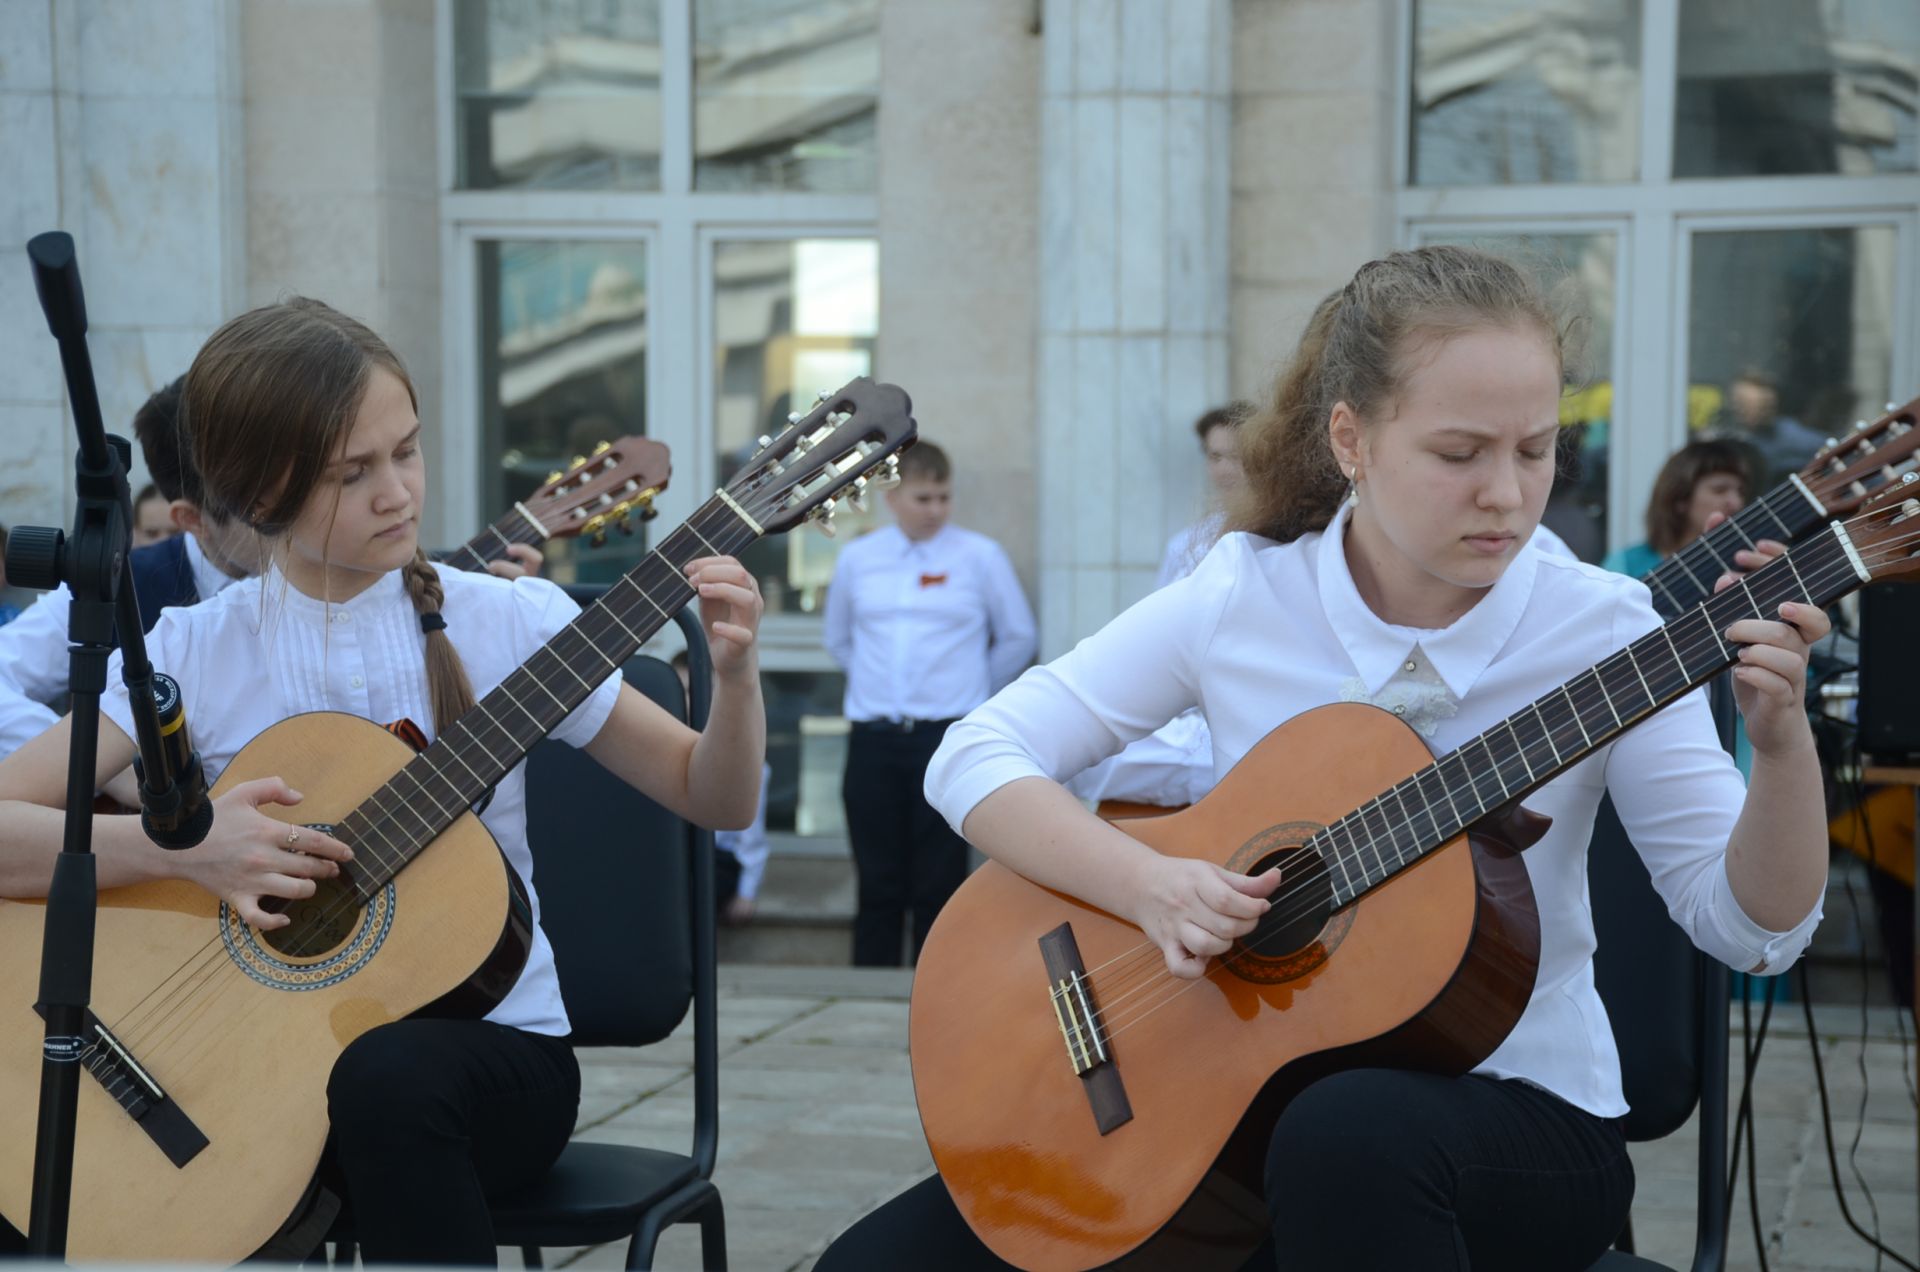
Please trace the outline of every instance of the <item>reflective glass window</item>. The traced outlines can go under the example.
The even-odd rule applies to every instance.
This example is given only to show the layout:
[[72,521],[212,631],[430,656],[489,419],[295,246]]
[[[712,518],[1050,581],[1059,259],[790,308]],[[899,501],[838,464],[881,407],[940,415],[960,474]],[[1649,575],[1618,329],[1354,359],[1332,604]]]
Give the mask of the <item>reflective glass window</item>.
[[453,22],[457,186],[472,189],[654,190],[659,187],[661,119],[659,0],[454,0]]
[[1415,185],[1482,185],[1633,180],[1638,172],[1641,16],[1637,0],[1419,0],[1415,3],[1411,182]]
[[799,191],[829,193],[868,193],[874,191],[879,70],[879,0],[693,0],[694,186],[703,191]]

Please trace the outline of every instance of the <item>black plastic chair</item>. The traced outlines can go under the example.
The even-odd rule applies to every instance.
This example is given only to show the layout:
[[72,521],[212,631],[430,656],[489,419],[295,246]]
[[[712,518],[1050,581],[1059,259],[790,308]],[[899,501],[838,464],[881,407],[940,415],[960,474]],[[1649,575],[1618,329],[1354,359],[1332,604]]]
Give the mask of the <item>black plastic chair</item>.
[[[1700,1109],[1695,1251],[1690,1272],[1721,1272],[1727,1258],[1727,1160],[1729,1061],[1729,971],[1722,963],[1699,952],[1669,915],[1609,798],[1602,801],[1589,850],[1589,886],[1597,940],[1594,978],[1610,1019],[1621,1060],[1624,1094],[1631,1108],[1623,1124],[1629,1142],[1649,1142],[1673,1133]],[[1589,1272],[1672,1272],[1663,1265],[1634,1254],[1630,1220],[1614,1246]],[[1713,697],[1724,741],[1731,742],[1731,705],[1722,680],[1715,683]]]
[[[1692,1272],[1719,1272],[1725,1265],[1727,1216],[1728,969],[1695,949],[1686,934],[1673,923],[1609,801],[1603,801],[1589,853],[1589,882],[1598,941],[1594,975],[1620,1051],[1624,1089],[1630,1109],[1623,1124],[1629,1142],[1648,1142],[1672,1134],[1700,1108],[1696,1240]],[[1593,1272],[1664,1272],[1664,1266],[1634,1254],[1630,1222],[1607,1255],[1591,1267]]]
[[[712,836],[646,799],[574,747],[543,741],[527,759],[527,821],[545,930],[551,942],[576,1046],[642,1046],[667,1038],[692,1008],[694,1019],[694,1130],[688,1154],[574,1140],[541,1182],[493,1204],[492,1217],[498,1244],[520,1247],[528,1267],[540,1267],[542,1247],[592,1245],[627,1239],[627,1268],[650,1269],[660,1232],[686,1220],[700,1224],[704,1268],[726,1268],[724,1213],[720,1193],[711,1180],[717,1145],[716,911]],[[696,619],[683,610],[676,618],[686,637],[690,656],[691,704],[671,666],[651,657],[635,657],[622,670],[628,683],[698,729],[704,725],[710,700],[711,673],[705,639]],[[336,1260],[353,1258],[345,1222],[335,1228]],[[568,589],[584,604],[599,589]]]

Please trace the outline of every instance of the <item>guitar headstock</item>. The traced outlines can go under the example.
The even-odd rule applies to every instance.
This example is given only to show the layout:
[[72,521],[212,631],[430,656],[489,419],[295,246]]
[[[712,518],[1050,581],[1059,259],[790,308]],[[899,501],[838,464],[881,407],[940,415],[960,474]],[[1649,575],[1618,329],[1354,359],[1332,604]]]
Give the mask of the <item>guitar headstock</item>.
[[568,471],[551,473],[547,481],[521,504],[553,538],[588,535],[596,545],[603,543],[608,529],[631,530],[631,519],[650,520],[657,515],[652,503],[671,478],[670,449],[658,441],[629,435],[612,442],[601,442],[589,456],[577,456]]
[[810,410],[789,415],[789,425],[777,435],[760,437],[757,449],[727,485],[725,494],[767,534],[785,532],[809,520],[831,535],[832,515],[838,499],[858,500],[866,490],[890,484],[897,476],[897,453],[913,443],[917,435],[908,395],[896,386],[859,377],[834,392],[821,392]]
[[1905,576],[1920,576],[1920,474],[1910,472],[1891,482],[1863,501],[1860,512],[1842,523],[1860,566],[1875,582]]
[[1893,407],[1875,420],[1858,424],[1845,438],[1830,440],[1798,474],[1812,495],[1821,501],[1830,516],[1846,516],[1861,508],[1874,492],[1905,474],[1920,469],[1920,397],[1901,406]]

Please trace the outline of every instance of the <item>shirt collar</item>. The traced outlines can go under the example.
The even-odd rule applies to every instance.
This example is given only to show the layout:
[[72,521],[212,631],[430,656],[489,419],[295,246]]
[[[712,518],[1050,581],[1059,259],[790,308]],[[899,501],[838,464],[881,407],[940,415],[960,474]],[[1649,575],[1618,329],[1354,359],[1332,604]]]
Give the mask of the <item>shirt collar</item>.
[[1377,694],[1403,666],[1416,646],[1420,648],[1456,698],[1464,698],[1511,637],[1531,595],[1537,564],[1537,550],[1531,541],[1523,546],[1498,580],[1468,612],[1444,629],[1425,631],[1391,625],[1380,619],[1360,597],[1347,565],[1343,545],[1352,507],[1345,503],[1318,543],[1317,582],[1323,610],[1370,694]]
[[951,523],[944,525],[933,535],[924,540],[916,541],[909,538],[896,523],[888,528],[896,537],[895,550],[904,557],[921,555],[931,550],[947,536],[952,528]]
[[185,552],[198,598],[204,601],[213,597],[237,580],[213,564],[206,556],[194,535],[183,532]]
[[269,606],[278,606],[287,617],[295,621],[320,625],[344,613],[351,614],[357,619],[370,619],[397,605],[411,606],[400,570],[389,571],[370,586],[349,600],[327,602],[307,595],[290,584],[276,564],[270,567],[262,581]]

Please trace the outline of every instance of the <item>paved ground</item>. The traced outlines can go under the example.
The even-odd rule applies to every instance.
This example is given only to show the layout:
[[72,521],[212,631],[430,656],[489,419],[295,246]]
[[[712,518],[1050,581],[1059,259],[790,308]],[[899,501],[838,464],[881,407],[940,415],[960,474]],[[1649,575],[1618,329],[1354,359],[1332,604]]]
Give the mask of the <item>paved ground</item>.
[[[726,1202],[733,1268],[804,1272],[838,1230],[932,1169],[914,1109],[906,1052],[907,976],[845,969],[723,966],[721,1127],[717,1180]],[[1840,1215],[1827,1165],[1811,1051],[1798,1010],[1778,1011],[1756,1076],[1758,1206],[1770,1268],[1777,1272],[1837,1272],[1874,1267],[1872,1251],[1848,1230]],[[1912,1049],[1898,1042],[1890,1010],[1869,1011],[1864,1044],[1860,1011],[1822,1008],[1817,1021],[1842,1174],[1855,1218],[1871,1230],[1874,1221],[1858,1178],[1872,1189],[1882,1241],[1909,1260],[1920,1254],[1920,1194],[1916,1193]],[[582,1054],[585,1082],[579,1134],[586,1138],[685,1150],[690,1141],[692,1087],[687,1029],[647,1051],[607,1050]],[[1691,1256],[1696,1141],[1691,1126],[1665,1141],[1633,1150],[1639,1181],[1634,1217],[1642,1254],[1684,1268]],[[679,1227],[664,1238],[656,1267],[671,1270],[700,1268],[696,1230]],[[1730,1269],[1758,1269],[1743,1180],[1736,1206]],[[548,1251],[548,1266],[621,1268],[623,1248]]]

